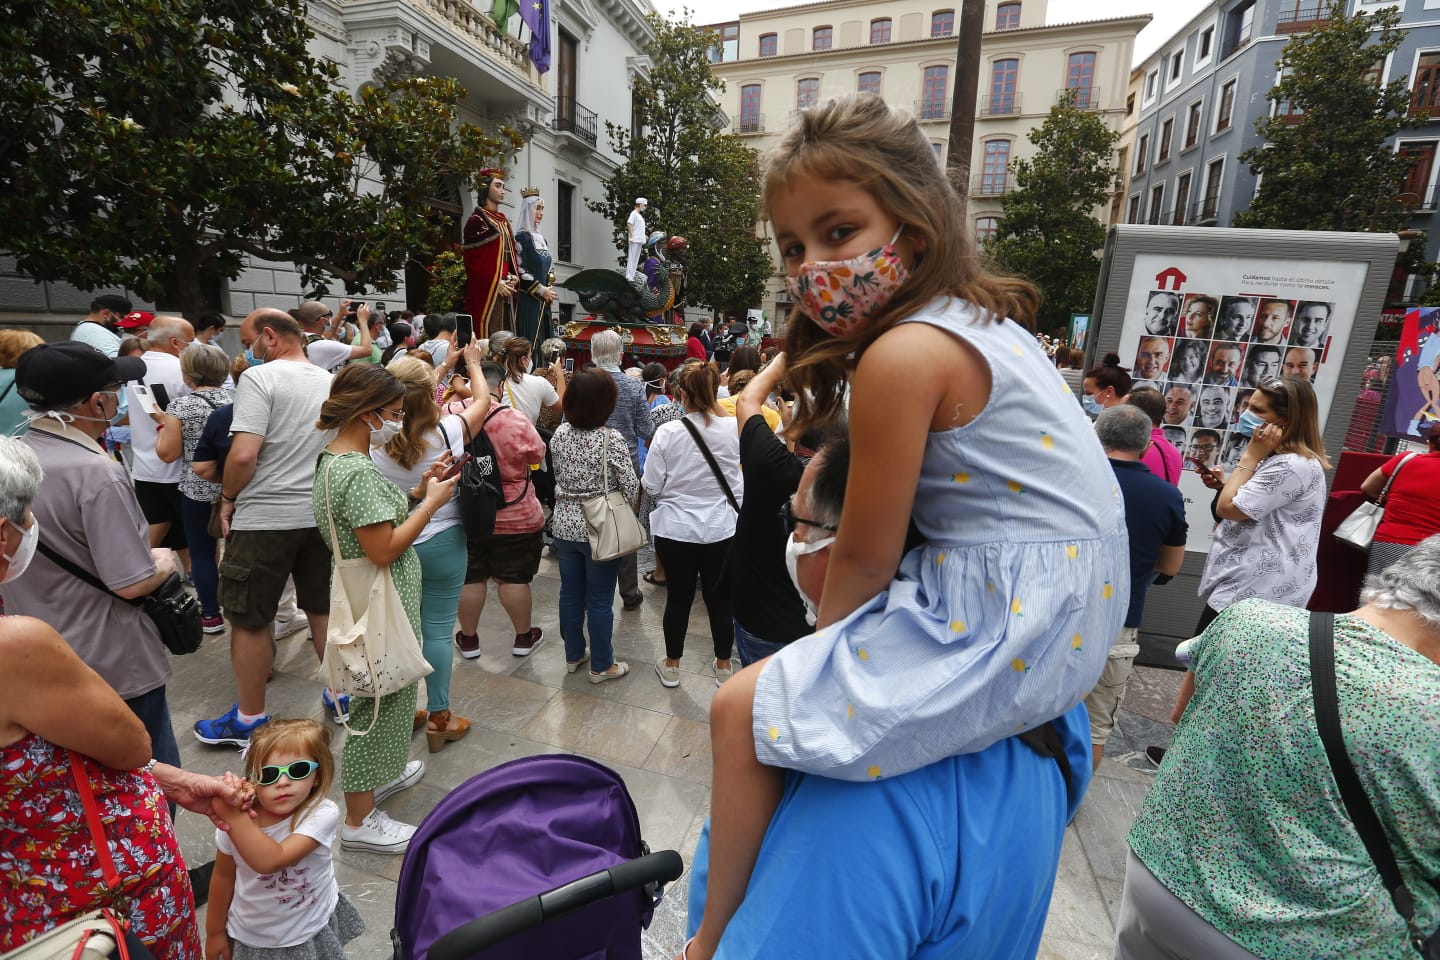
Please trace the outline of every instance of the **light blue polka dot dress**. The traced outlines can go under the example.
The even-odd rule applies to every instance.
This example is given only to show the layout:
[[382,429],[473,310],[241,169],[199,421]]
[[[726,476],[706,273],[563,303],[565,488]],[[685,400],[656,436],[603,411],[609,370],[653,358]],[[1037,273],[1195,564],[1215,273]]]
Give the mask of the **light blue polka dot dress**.
[[939,326],[973,346],[990,366],[993,391],[983,412],[966,426],[928,436],[912,517],[927,542],[905,556],[892,586],[843,620],[789,645],[767,661],[757,684],[753,716],[758,758],[764,763],[850,781],[898,775],[953,755],[979,751],[996,741],[1053,719],[1079,703],[1097,681],[1124,620],[1129,596],[1128,544],[1121,497],[1114,474],[1088,420],[1057,370],[1025,329],[1012,321],[989,323],[967,302],[941,298],[907,321]]

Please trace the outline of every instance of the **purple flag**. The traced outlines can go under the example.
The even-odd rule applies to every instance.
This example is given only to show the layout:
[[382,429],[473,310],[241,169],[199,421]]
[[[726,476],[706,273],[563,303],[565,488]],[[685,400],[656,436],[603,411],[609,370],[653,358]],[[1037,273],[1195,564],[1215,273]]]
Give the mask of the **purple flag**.
[[531,31],[529,50],[531,58],[538,72],[545,73],[550,69],[551,53],[549,0],[519,0],[519,11],[522,21]]

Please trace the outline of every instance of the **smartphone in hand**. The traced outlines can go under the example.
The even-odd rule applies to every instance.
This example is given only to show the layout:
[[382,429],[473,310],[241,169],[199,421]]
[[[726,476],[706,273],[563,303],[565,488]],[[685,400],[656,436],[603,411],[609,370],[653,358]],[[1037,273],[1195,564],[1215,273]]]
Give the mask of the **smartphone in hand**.
[[162,412],[168,409],[169,402],[168,391],[164,384],[158,383],[149,386],[156,403]]
[[440,478],[443,481],[447,481],[458,475],[472,456],[469,452],[466,452],[456,459]]
[[563,361],[563,369],[567,372],[573,372],[574,366],[574,357],[566,357]]
[[457,348],[462,349],[473,340],[473,316],[466,313],[458,313],[456,317],[456,326],[455,343]]
[[139,407],[146,414],[154,414],[163,412],[149,386],[142,383],[134,383],[132,387]]

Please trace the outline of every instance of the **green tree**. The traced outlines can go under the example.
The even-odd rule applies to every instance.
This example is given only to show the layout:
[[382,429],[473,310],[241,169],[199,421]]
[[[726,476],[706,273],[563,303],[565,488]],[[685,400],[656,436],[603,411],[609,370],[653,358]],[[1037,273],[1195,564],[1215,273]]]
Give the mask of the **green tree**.
[[1067,325],[1072,312],[1089,312],[1093,305],[1106,229],[1096,213],[1108,204],[1117,170],[1113,157],[1118,137],[1096,113],[1076,108],[1069,94],[1028,137],[1037,150],[1031,159],[1013,162],[1016,189],[1002,197],[1002,218],[985,252],[1002,268],[1027,278],[1040,288],[1044,298],[1036,328],[1043,329]]
[[617,246],[623,250],[626,240],[624,224],[636,197],[644,196],[651,202],[646,214],[648,226],[689,240],[688,297],[691,304],[706,304],[732,313],[759,304],[766,277],[774,270],[764,241],[756,236],[759,174],[757,153],[720,127],[723,116],[713,101],[724,85],[711,73],[708,52],[715,35],[684,20],[674,22],[650,15],[654,39],[649,49],[652,71],[634,82],[633,102],[644,105],[644,134],[637,138],[621,125],[606,123],[612,149],[629,159],[607,183],[604,197],[586,200],[587,208],[614,221]]
[[1348,15],[1343,0],[1329,4],[1327,22],[1293,38],[1284,48],[1279,64],[1284,74],[1268,98],[1287,108],[1256,121],[1255,129],[1267,142],[1239,155],[1262,181],[1250,208],[1234,217],[1235,226],[1306,230],[1391,231],[1403,228],[1416,198],[1403,196],[1399,189],[1414,159],[1395,152],[1388,140],[1402,128],[1418,121],[1409,115],[1410,94],[1406,77],[1382,86],[1368,73],[1400,45],[1405,33],[1397,29],[1401,14],[1395,8]]
[[468,180],[485,164],[513,152],[521,141],[507,129],[497,138],[456,119],[463,92],[453,79],[420,78],[350,96],[335,88],[336,69],[309,55],[304,0],[12,0],[0,28],[0,195],[0,248],[16,254],[19,270],[37,279],[67,282],[83,289],[120,284],[151,298],[166,295],[186,314],[203,308],[206,281],[237,277],[248,255],[295,263],[306,286],[319,292],[337,280],[350,292],[394,289],[396,271],[440,240],[442,225],[427,215],[426,200],[441,183]]

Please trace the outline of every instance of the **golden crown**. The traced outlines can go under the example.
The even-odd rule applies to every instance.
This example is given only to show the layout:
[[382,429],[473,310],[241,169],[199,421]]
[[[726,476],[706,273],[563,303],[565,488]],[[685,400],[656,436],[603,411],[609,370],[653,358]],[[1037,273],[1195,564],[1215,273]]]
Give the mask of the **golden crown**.
[[526,186],[521,191],[522,198],[527,198],[540,195],[540,188],[533,186]]

